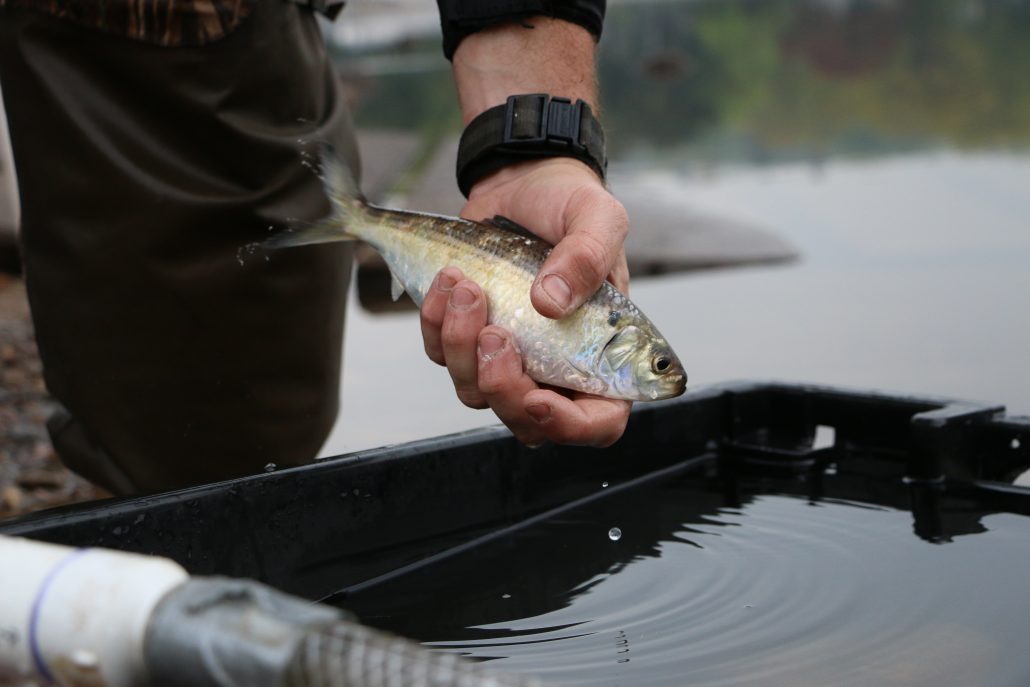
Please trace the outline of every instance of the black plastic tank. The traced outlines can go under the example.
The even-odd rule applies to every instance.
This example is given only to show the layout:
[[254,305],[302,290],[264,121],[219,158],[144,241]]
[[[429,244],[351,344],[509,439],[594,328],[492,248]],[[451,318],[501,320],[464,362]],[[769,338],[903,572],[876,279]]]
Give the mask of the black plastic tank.
[[1019,485],[1030,466],[1030,418],[1007,417],[999,406],[786,384],[736,383],[705,388],[668,402],[637,405],[623,439],[607,450],[557,446],[527,449],[500,426],[342,456],[302,467],[148,497],[110,500],[38,513],[0,523],[0,533],[78,546],[101,546],[171,557],[195,573],[255,578],[304,597],[348,608],[365,622],[514,671],[537,674],[555,684],[704,685],[742,684],[1030,685],[1030,662],[1020,641],[1030,630],[1030,488]]

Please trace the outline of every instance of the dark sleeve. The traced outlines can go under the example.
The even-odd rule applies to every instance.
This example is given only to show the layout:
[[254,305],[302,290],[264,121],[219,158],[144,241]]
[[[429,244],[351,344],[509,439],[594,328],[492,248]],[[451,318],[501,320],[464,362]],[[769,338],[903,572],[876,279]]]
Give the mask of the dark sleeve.
[[543,15],[557,18],[583,26],[599,40],[606,9],[606,0],[437,0],[443,33],[443,48],[445,56],[450,60],[462,39],[469,35],[495,23],[516,20],[535,15]]

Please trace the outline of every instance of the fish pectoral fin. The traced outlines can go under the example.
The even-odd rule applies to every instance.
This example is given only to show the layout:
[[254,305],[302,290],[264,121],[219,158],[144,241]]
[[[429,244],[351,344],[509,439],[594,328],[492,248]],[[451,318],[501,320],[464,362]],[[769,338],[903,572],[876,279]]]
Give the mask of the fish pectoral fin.
[[391,282],[391,296],[393,301],[396,301],[405,293],[406,289],[404,285],[392,270],[390,270]]
[[625,327],[615,334],[602,351],[601,357],[609,364],[611,370],[617,370],[627,363],[639,347],[645,344],[643,332],[636,326],[631,325]]

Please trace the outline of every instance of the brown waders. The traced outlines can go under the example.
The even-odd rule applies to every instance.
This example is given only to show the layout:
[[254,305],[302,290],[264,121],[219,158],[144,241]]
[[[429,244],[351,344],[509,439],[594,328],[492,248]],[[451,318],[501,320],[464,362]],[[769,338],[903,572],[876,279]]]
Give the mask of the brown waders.
[[[19,7],[0,7],[0,73],[20,187],[25,277],[48,389],[66,410],[50,423],[56,451],[70,468],[118,493],[150,492],[259,472],[270,462],[284,467],[311,461],[330,430],[337,412],[344,305],[350,269],[349,247],[339,244],[290,249],[265,257],[244,248],[290,220],[312,221],[329,211],[317,177],[303,165],[303,153],[328,142],[355,167],[356,155],[345,105],[312,12],[281,0],[261,0],[222,37],[197,44],[158,45]],[[166,0],[140,8],[174,7]]]

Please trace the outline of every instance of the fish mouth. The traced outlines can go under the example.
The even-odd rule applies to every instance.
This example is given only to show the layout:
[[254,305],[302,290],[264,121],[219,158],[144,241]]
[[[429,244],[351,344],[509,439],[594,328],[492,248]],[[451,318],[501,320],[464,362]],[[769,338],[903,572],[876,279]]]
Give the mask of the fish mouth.
[[673,398],[681,395],[685,392],[687,383],[687,376],[685,372],[674,372],[664,377],[661,384],[657,386],[652,392],[652,400],[661,400]]

